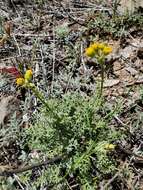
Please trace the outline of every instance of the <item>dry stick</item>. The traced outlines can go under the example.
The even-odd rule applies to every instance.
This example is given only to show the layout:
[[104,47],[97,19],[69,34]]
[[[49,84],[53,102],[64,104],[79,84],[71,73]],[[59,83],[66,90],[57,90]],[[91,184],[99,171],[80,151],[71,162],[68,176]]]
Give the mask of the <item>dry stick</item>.
[[43,45],[40,46],[41,62],[41,64],[43,75],[44,85],[46,88],[46,68],[44,60],[43,51]]
[[[45,37],[50,37],[48,38],[52,37],[48,34],[34,34],[26,33],[24,34],[20,33],[16,33],[15,36],[18,37],[31,37],[29,38],[33,37],[38,38],[42,38],[43,39]],[[50,40],[48,41],[54,41],[52,40],[48,39]]]
[[125,161],[122,167],[110,180],[102,187],[101,186],[101,190],[103,190],[107,189],[108,186],[119,176],[120,176],[121,171],[124,167],[126,163]]
[[21,173],[26,171],[31,170],[35,168],[36,168],[47,165],[52,165],[61,161],[62,159],[62,157],[58,156],[52,159],[48,160],[38,163],[34,164],[30,166],[26,166],[22,168],[7,170],[6,170],[2,172],[0,172],[0,176],[12,176],[10,175]]
[[117,177],[118,177],[119,173],[118,171],[106,184],[102,187],[101,186],[101,190],[105,190]]
[[128,88],[130,86],[143,84],[143,80],[139,80],[141,81],[135,81],[131,83],[126,85]]
[[14,40],[18,50],[19,54],[20,58],[22,54],[21,55],[21,51],[17,41],[15,35],[13,34],[12,36]]
[[18,12],[16,7],[13,1],[14,0],[8,0],[9,5],[14,9],[18,17],[21,18],[19,13]]
[[63,12],[64,10],[67,15],[68,15],[69,19],[70,19],[76,23],[82,26],[86,27],[88,26],[84,23],[80,23],[80,21],[76,20],[72,15],[71,17],[71,13],[68,13],[68,12],[65,8],[63,4],[60,2],[60,4],[63,9]]
[[81,42],[81,47],[80,45],[81,49],[80,55],[81,59],[81,62],[83,66],[85,72],[87,70],[85,65],[84,56],[83,58],[84,46],[82,40]]
[[14,174],[14,178],[17,182],[22,190],[24,190],[24,188],[20,182],[19,177],[18,176]]
[[53,27],[53,62],[52,67],[53,65],[52,72],[52,82],[51,89],[51,93],[53,93],[53,85],[55,78],[55,70],[56,56],[56,46],[55,42],[56,44],[55,37],[56,39],[55,32],[55,25],[54,27],[55,22],[55,18],[53,15],[53,24],[54,22]]

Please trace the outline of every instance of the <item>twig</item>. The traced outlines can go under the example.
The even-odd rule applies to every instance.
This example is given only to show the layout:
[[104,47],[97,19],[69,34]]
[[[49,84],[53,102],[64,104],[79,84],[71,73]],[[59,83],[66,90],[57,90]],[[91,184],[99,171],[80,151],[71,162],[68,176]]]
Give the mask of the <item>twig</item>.
[[9,5],[12,9],[13,7],[13,9],[16,13],[19,18],[20,18],[20,14],[19,14],[13,1],[14,0],[8,0]]
[[46,69],[44,60],[43,49],[43,45],[41,45],[40,48],[41,60],[41,64],[43,75],[44,86],[46,87]]
[[143,84],[143,80],[139,80],[137,81],[136,81],[126,85],[128,88],[130,86]]
[[83,65],[84,71],[88,70],[86,68],[84,59],[83,54],[84,51],[83,44],[81,41],[81,50],[80,54],[81,60],[81,64]]
[[118,172],[105,184],[102,188],[101,186],[101,190],[105,190],[118,176],[120,172]]
[[[52,61],[52,80],[51,89],[51,93],[53,93],[53,85],[54,87],[53,83],[54,85],[55,75],[55,70],[56,56],[56,44],[54,43],[56,43],[55,39],[56,37],[55,32],[55,28],[53,24],[53,50]],[[55,18],[53,15],[53,23],[55,22]]]
[[114,117],[117,121],[120,125],[121,123],[121,126],[125,127],[129,127],[122,121],[121,120],[118,116],[114,116]]
[[[51,38],[52,37],[48,34],[38,34],[24,33],[25,34],[20,33],[16,33],[15,36],[18,37],[31,37],[29,38],[33,37],[37,38],[41,38],[44,39],[42,38],[47,37]],[[50,40],[48,41],[54,41],[52,40],[48,39]]]
[[102,187],[101,186],[101,190],[103,190],[107,189],[110,184],[118,177],[120,176],[121,172],[124,168],[126,164],[126,161],[125,161],[119,170],[107,183]]
[[59,156],[52,159],[48,160],[47,160],[43,162],[37,163],[30,166],[26,166],[22,168],[7,170],[6,170],[2,172],[0,172],[0,176],[12,176],[10,175],[21,173],[26,171],[31,170],[35,168],[36,168],[47,165],[52,165],[61,161],[62,159],[63,158]]
[[87,27],[87,26],[84,22],[82,23],[78,20],[75,19],[71,14],[72,13],[70,13],[65,9],[64,5],[60,2],[60,4],[63,9],[68,16],[69,18],[70,19],[76,23],[82,26]]
[[20,58],[22,54],[21,55],[21,51],[17,41],[15,35],[13,34],[12,36],[14,40],[18,50],[19,54]]
[[20,182],[19,177],[18,176],[14,174],[14,177],[17,182],[22,190],[24,190],[24,188]]

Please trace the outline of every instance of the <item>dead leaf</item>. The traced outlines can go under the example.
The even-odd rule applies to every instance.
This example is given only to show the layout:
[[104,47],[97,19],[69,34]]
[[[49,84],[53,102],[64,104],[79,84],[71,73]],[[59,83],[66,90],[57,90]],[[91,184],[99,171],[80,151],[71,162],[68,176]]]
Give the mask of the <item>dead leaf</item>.
[[141,0],[120,0],[120,3],[121,7],[120,5],[119,10],[121,13],[125,13],[127,10],[129,13],[133,13],[137,8],[142,7],[143,7],[143,1]]
[[129,66],[129,67],[124,68],[133,76],[137,75],[138,74],[137,70],[136,70],[133,68]]
[[3,46],[4,46],[5,42],[7,41],[8,37],[5,33],[2,38],[0,40],[0,45]]
[[13,96],[9,96],[7,97],[2,97],[0,103],[1,107],[0,105],[0,125],[6,124],[8,122],[10,115],[12,115],[16,110],[17,114],[19,110],[19,100]]
[[120,80],[116,79],[107,79],[104,83],[104,87],[106,88],[107,87],[111,87],[115,85],[119,84]]
[[8,21],[4,24],[4,28],[7,35],[10,36],[11,35],[11,31],[12,25],[10,21]]
[[123,67],[121,63],[119,61],[115,61],[113,64],[113,71],[115,72],[121,70]]
[[116,71],[116,77],[117,75],[119,79],[123,82],[132,82],[134,79],[132,75],[127,71],[125,69],[124,67],[122,70],[118,71],[118,76]]
[[8,165],[0,165],[0,172],[3,172],[9,169],[12,169],[12,167]]
[[1,104],[0,109],[0,124],[3,124],[4,122],[4,120],[8,113],[7,106],[8,108],[8,102],[14,97],[10,96],[9,97],[3,98],[2,99],[0,102],[0,106]]

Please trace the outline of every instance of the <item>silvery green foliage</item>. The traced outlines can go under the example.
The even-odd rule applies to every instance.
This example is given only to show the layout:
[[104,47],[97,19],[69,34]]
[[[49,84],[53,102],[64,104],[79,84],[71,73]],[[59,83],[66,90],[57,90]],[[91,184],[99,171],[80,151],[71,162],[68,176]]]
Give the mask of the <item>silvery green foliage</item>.
[[60,26],[56,27],[56,31],[55,29],[56,34],[59,38],[63,38],[67,36],[69,32],[68,23],[65,23]]
[[19,126],[19,122],[16,117],[16,113],[14,113],[12,117],[11,117],[7,127],[5,129],[4,127],[0,129],[0,147],[4,146],[2,145],[7,145],[11,143],[12,140],[12,142],[17,140],[19,135],[19,129],[20,131]]
[[[47,111],[43,108],[40,113],[37,114],[35,124],[29,128],[25,130],[25,137],[29,146],[30,150],[37,150],[41,154],[46,156],[52,158],[56,155],[67,155],[63,162],[59,165],[49,166],[42,171],[42,176],[39,176],[32,184],[38,186],[42,183],[41,182],[45,185],[54,185],[53,189],[63,189],[58,185],[66,185],[66,176],[77,176],[78,180],[78,184],[84,189],[91,189],[94,187],[93,178],[97,177],[98,180],[104,174],[114,173],[115,169],[115,164],[113,158],[108,156],[104,148],[105,144],[112,142],[120,138],[121,134],[116,132],[112,128],[112,132],[108,125],[110,119],[106,116],[102,116],[99,114],[100,106],[100,100],[94,96],[89,98],[89,97],[75,93],[72,94],[68,93],[61,98],[63,99],[52,99],[48,101],[49,106],[54,110],[55,116],[57,113],[58,117],[53,116]],[[96,174],[92,174],[92,172],[97,166]],[[111,119],[111,114],[109,114],[109,115]],[[40,158],[42,159],[42,155]]]

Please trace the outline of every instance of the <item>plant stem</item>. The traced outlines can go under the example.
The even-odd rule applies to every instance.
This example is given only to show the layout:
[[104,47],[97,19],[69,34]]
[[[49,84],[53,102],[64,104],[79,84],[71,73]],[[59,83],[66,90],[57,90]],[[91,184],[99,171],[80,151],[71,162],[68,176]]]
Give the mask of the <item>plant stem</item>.
[[104,77],[104,63],[101,63],[101,81],[100,92],[99,96],[102,97],[103,93],[103,89]]
[[105,60],[105,56],[99,56],[101,57],[97,57],[99,58],[97,59],[99,64],[101,68],[101,80],[100,85],[99,98],[102,98],[103,93],[103,89],[104,77],[104,68]]
[[57,115],[51,107],[50,107],[48,103],[45,99],[45,98],[41,92],[39,92],[39,91],[34,84],[30,83],[28,84],[28,88],[32,90],[32,91],[35,95],[41,102],[46,108],[48,112],[52,114],[55,118],[59,118],[58,113]]

